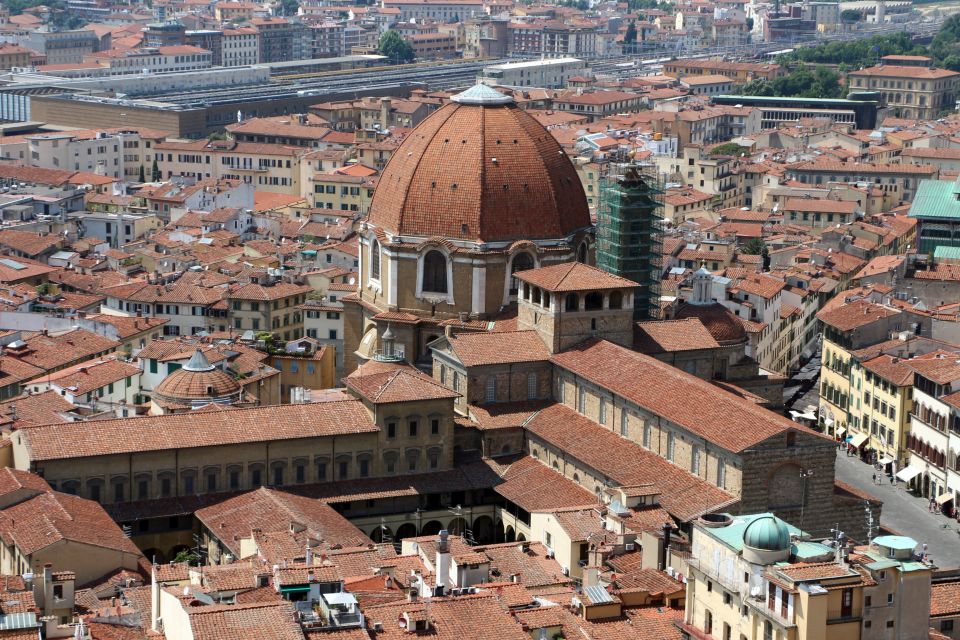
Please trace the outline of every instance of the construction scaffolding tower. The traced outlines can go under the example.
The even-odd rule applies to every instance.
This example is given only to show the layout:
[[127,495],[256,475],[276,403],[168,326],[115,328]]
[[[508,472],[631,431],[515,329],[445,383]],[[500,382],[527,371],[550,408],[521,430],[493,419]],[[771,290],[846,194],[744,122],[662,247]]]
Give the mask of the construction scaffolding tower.
[[626,163],[610,165],[610,171],[601,179],[597,229],[597,266],[606,271],[638,282],[634,299],[634,320],[656,319],[660,317],[660,281],[662,274],[662,243],[663,231],[662,208],[663,186],[655,167]]

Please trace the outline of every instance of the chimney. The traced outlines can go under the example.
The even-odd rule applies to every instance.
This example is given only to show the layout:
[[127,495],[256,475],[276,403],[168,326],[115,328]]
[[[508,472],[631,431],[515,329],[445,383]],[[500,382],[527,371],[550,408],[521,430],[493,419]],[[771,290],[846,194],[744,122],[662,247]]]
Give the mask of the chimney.
[[670,537],[672,530],[672,525],[669,523],[665,523],[662,527],[663,536],[659,548],[658,569],[662,571],[667,569],[667,565],[668,552],[670,541]]
[[160,590],[156,575],[156,565],[154,564],[151,569],[151,630],[155,633],[159,633],[160,603]]
[[53,592],[52,563],[45,563],[43,567],[43,599],[44,601],[42,607],[44,615],[50,615],[53,610]]
[[439,533],[435,568],[436,572],[436,596],[443,596],[449,583],[450,557],[448,535],[448,530],[441,530]]

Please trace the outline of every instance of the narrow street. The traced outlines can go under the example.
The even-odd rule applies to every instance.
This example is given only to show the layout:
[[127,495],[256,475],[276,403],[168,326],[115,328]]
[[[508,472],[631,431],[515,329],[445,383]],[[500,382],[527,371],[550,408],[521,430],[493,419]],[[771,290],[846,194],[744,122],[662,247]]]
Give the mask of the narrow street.
[[874,496],[883,502],[880,524],[897,532],[911,537],[921,544],[928,543],[928,551],[934,563],[941,568],[960,568],[960,525],[955,520],[937,513],[929,513],[927,499],[914,496],[906,490],[903,481],[891,486],[886,476],[880,486],[873,484],[874,467],[860,461],[857,457],[849,457],[839,451],[836,464],[836,478]]

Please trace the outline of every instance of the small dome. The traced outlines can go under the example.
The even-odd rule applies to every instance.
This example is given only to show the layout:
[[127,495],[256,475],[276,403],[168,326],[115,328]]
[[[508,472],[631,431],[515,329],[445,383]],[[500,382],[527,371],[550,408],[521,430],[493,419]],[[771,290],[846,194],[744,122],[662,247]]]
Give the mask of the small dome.
[[242,386],[230,374],[210,364],[199,348],[185,366],[169,375],[158,384],[153,394],[169,402],[188,405],[197,400],[216,401],[238,396]]
[[789,529],[783,521],[772,515],[764,515],[751,522],[744,531],[743,538],[744,545],[756,549],[766,551],[781,551],[788,550],[791,544]]

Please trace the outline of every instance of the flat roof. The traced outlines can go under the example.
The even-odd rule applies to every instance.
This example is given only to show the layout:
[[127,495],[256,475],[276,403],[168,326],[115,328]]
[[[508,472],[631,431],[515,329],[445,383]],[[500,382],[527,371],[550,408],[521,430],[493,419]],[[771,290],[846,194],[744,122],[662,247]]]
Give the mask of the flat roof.
[[710,99],[714,100],[735,101],[746,103],[760,103],[764,102],[775,103],[793,102],[798,103],[834,104],[850,106],[855,105],[866,105],[875,104],[875,101],[865,101],[842,99],[791,97],[737,95],[729,95],[726,94],[714,96]]
[[582,64],[583,60],[571,57],[557,58],[515,62],[511,62],[485,67],[485,69],[507,70],[537,67],[550,66],[560,64],[566,64],[580,62]]

